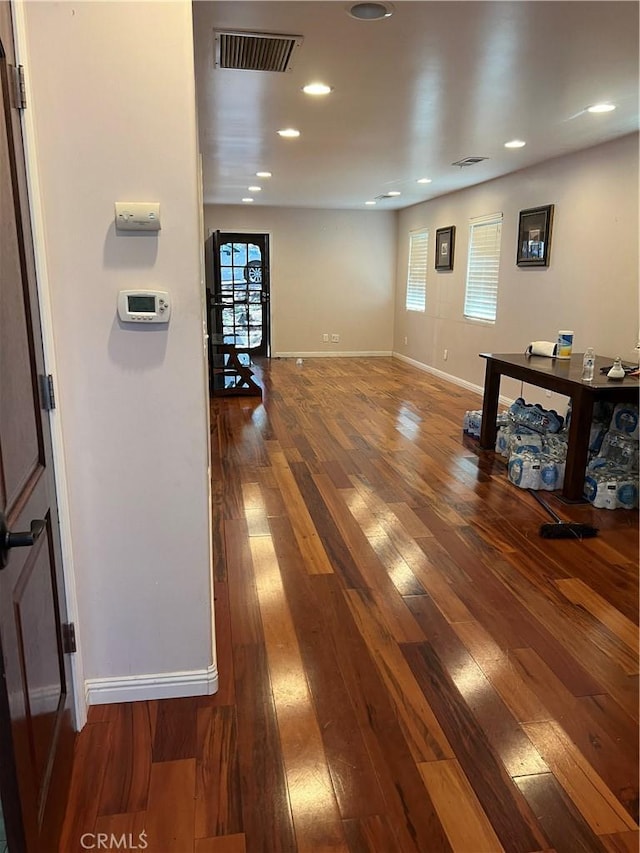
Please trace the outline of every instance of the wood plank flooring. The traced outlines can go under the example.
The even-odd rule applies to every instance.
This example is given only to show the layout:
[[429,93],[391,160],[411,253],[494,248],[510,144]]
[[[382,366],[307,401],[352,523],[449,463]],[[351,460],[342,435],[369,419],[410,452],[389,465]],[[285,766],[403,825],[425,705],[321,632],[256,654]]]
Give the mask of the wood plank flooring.
[[389,358],[274,360],[257,371],[265,398],[217,398],[211,404],[216,623],[220,688],[216,696],[94,707],[79,739],[61,853],[80,851],[82,833],[103,833],[107,842],[137,844],[142,830],[150,853],[286,853],[298,851],[513,853],[638,850],[638,513],[553,504],[563,517],[600,526],[600,537],[581,541],[540,539],[537,528],[549,518],[532,498],[507,482],[504,463],[461,434],[463,412],[480,406],[478,396]]

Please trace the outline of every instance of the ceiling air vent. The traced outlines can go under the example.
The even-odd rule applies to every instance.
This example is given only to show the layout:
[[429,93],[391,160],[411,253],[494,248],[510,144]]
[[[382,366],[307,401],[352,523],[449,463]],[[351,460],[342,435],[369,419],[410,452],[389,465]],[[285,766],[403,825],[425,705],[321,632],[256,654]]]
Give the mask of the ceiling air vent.
[[486,157],[468,157],[455,162],[451,164],[454,166],[465,167],[474,165],[489,158]]
[[215,41],[215,66],[219,68],[258,71],[283,72],[291,70],[291,64],[294,52],[302,44],[303,36],[236,31],[214,31]]

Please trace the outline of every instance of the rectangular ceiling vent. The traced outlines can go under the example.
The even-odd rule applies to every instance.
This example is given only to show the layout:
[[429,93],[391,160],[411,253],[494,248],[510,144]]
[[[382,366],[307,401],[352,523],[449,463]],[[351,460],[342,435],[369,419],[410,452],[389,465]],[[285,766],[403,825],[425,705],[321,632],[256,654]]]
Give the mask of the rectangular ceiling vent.
[[489,158],[486,157],[468,157],[455,162],[451,164],[454,166],[465,167],[474,165]]
[[303,36],[237,31],[214,31],[215,39],[215,66],[219,68],[256,71],[285,72],[291,70],[294,53],[303,41]]

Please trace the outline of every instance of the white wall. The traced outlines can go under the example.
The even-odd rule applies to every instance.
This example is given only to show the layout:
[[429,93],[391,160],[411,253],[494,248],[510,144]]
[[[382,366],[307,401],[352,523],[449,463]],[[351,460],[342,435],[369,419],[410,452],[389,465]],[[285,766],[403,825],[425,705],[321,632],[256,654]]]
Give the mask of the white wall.
[[[634,134],[601,146],[553,160],[520,172],[403,210],[398,217],[398,250],[394,350],[423,364],[478,385],[483,385],[484,361],[477,356],[481,352],[522,352],[531,340],[555,340],[560,328],[575,330],[574,352],[593,345],[598,353],[631,359],[638,335],[638,136]],[[470,218],[499,211],[504,213],[497,318],[493,325],[463,319],[463,308]],[[519,210],[554,203],[555,208],[549,268],[518,268],[515,263]],[[427,277],[427,313],[409,313],[404,309],[409,230],[426,227],[430,230],[429,267]],[[435,228],[456,225],[454,271],[436,273],[433,267]],[[520,391],[519,383],[503,379],[502,392],[514,398]],[[548,404],[538,389],[527,389],[527,399]],[[445,347],[449,357],[443,361]]]
[[[144,692],[129,696],[127,678],[163,674],[179,694],[193,692],[188,678],[174,675],[189,672],[198,693],[213,670],[207,456],[208,416],[202,334],[201,231],[199,219],[196,127],[190,2],[28,3],[24,5],[26,62],[39,191],[34,201],[43,226],[37,242],[51,309],[57,371],[58,403],[66,458],[72,555],[76,575],[80,634],[86,677],[95,690],[94,700],[144,697]],[[169,289],[173,300],[171,325],[142,328],[122,325],[116,317],[116,293],[131,288]],[[162,230],[156,235],[121,236],[114,231],[114,201],[153,200],[161,203]],[[153,683],[145,683],[146,696],[159,693]],[[120,684],[120,694],[107,690]]]
[[[395,265],[395,213],[389,212],[329,210],[207,205],[205,209],[205,225],[208,230],[270,232],[272,355],[282,355],[391,353],[393,329],[393,296]],[[322,343],[322,333],[341,335],[339,343]]]

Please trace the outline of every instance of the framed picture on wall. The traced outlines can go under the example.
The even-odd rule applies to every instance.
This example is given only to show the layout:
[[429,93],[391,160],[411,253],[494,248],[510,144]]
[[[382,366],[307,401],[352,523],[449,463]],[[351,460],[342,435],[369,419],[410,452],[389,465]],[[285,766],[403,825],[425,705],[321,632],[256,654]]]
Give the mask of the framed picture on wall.
[[439,271],[449,271],[453,269],[455,232],[455,226],[451,226],[444,228],[436,229],[436,246],[435,269]]
[[549,205],[520,211],[519,220],[517,256],[517,265],[524,267],[546,267],[549,263],[550,247],[554,205]]

